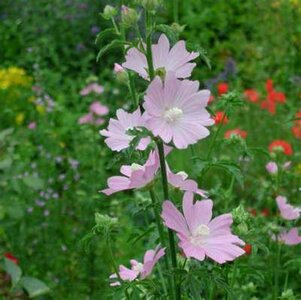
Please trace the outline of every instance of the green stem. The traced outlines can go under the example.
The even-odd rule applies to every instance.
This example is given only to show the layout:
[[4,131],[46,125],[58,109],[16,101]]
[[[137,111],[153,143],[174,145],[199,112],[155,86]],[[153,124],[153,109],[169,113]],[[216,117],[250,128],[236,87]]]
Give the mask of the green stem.
[[[110,232],[106,233],[107,239],[107,247],[109,251],[109,254],[114,271],[117,276],[118,280],[121,282],[123,281],[120,276],[116,263],[114,257],[112,249],[111,241],[110,236]],[[130,300],[130,297],[128,293],[127,289],[125,289],[125,295],[127,300]]]
[[209,159],[212,153],[214,145],[223,125],[224,120],[226,116],[226,111],[223,115],[223,116],[217,130],[214,135],[209,147],[209,149],[207,155],[207,160]]
[[115,21],[114,17],[112,17],[111,20],[115,30],[117,34],[120,34],[118,27]]
[[152,53],[152,47],[151,49],[152,43],[152,20],[151,15],[146,9],[145,13],[146,27],[146,45],[147,55],[146,55],[148,67],[148,71],[150,79],[151,80],[153,80],[154,76],[155,76],[153,64]]
[[277,245],[277,252],[275,268],[274,273],[275,271],[275,279],[274,277],[275,282],[274,295],[274,299],[276,300],[278,299],[279,289],[279,274],[280,262],[281,248],[281,244],[278,240],[278,237],[276,241]]
[[[164,200],[168,200],[169,198],[168,184],[167,177],[166,164],[165,160],[164,147],[162,140],[158,140],[157,143],[159,154],[160,163],[162,179],[163,191],[164,196]],[[174,271],[177,267],[176,249],[173,231],[170,229],[168,229],[169,244],[172,263],[172,264]],[[175,292],[175,296],[177,300],[181,300],[181,292],[180,287],[176,282],[175,277],[174,275]]]
[[173,0],[173,14],[174,22],[177,23],[178,23],[179,7],[179,5],[178,0]]
[[139,104],[138,98],[136,92],[134,80],[133,74],[130,72],[128,72],[128,76],[129,80],[128,86],[131,96],[133,100],[134,105],[136,108]]

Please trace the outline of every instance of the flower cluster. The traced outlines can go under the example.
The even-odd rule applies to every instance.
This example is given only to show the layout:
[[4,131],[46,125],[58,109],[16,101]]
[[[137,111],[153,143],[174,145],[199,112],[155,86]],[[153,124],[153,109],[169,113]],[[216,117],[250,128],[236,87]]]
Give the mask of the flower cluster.
[[32,82],[32,78],[27,75],[24,69],[16,67],[10,67],[6,69],[0,69],[0,89],[5,90],[11,88],[9,87],[17,86],[26,87],[30,86],[31,82]]
[[[199,90],[199,82],[187,79],[191,74],[196,64],[191,61],[198,57],[198,53],[186,51],[185,41],[179,41],[172,48],[167,37],[163,33],[159,38],[158,43],[151,46],[152,67],[143,43],[136,48],[132,48],[127,51],[126,60],[119,69],[123,72],[127,69],[135,72],[149,83],[142,104],[133,112],[128,112],[122,109],[118,109],[116,119],[110,119],[107,129],[100,130],[100,134],[105,137],[105,142],[109,148],[118,152],[123,151],[131,147],[138,151],[147,151],[151,148],[147,160],[143,163],[133,163],[129,165],[123,165],[120,169],[121,175],[110,177],[107,182],[108,187],[102,190],[104,194],[109,195],[121,191],[137,189],[152,189],[155,184],[160,168],[163,177],[169,185],[178,190],[184,192],[183,205],[183,215],[178,211],[173,202],[167,199],[163,202],[161,215],[164,225],[171,230],[176,232],[179,239],[179,246],[183,251],[186,257],[203,261],[206,256],[221,264],[233,260],[246,252],[240,246],[244,246],[244,242],[231,232],[232,214],[225,214],[212,219],[212,213],[213,201],[209,199],[193,202],[194,194],[207,199],[207,192],[199,188],[197,182],[189,178],[185,172],[173,173],[166,161],[166,157],[173,148],[184,149],[207,137],[210,133],[207,127],[219,122],[211,117],[206,108],[210,97],[210,90]],[[111,285],[120,285],[122,281],[131,281],[148,277],[157,261],[165,254],[164,249],[156,247],[156,250],[150,250],[146,252],[143,264],[131,259],[131,270],[121,265],[118,272],[110,276],[115,280]],[[227,92],[229,86],[225,85],[219,88],[219,95]],[[218,116],[225,124],[228,118]],[[138,142],[133,146],[133,140],[138,137]],[[149,68],[155,70],[153,78]],[[156,142],[159,147],[151,149]],[[139,137],[139,133],[145,134]]]

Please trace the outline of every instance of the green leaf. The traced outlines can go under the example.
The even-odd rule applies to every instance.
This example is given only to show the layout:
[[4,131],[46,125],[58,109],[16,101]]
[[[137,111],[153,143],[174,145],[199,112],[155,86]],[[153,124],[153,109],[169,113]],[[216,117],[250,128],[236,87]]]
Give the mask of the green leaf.
[[0,132],[0,142],[4,141],[5,138],[9,135],[13,133],[14,129],[13,128],[10,128],[6,129]]
[[156,25],[154,29],[156,31],[162,32],[162,33],[166,34],[166,35],[172,44],[175,44],[177,42],[178,38],[178,37],[177,33],[173,30],[171,26],[166,25],[162,24],[158,25]]
[[210,70],[212,69],[211,63],[209,57],[207,55],[207,51],[198,44],[188,42],[187,44],[187,48],[192,51],[197,51],[200,55],[201,58],[205,63]]
[[29,187],[35,190],[39,190],[43,189],[44,185],[44,181],[41,179],[36,177],[30,176],[23,178],[23,182]]
[[223,278],[220,278],[212,277],[215,283],[222,288],[230,295],[232,300],[237,300],[237,296],[234,293],[232,289],[226,282]]
[[32,298],[42,295],[43,295],[50,292],[50,290],[46,285],[45,283],[35,278],[29,277],[23,277],[20,283],[21,283],[22,287],[25,289],[31,299]]
[[19,266],[10,260],[6,258],[4,258],[4,268],[5,270],[10,276],[11,277],[13,286],[15,286],[20,280],[22,275],[22,271]]
[[118,40],[113,40],[113,41],[106,45],[107,46],[102,47],[98,53],[96,60],[98,62],[101,57],[107,52],[110,50],[124,46],[126,43],[122,41]]
[[117,36],[116,32],[114,28],[108,28],[106,29],[101,31],[97,36],[95,42],[95,44],[100,45],[106,38],[111,37],[111,39],[113,35],[115,37]]
[[0,162],[0,170],[4,170],[8,168],[12,165],[12,159],[10,158],[6,158],[8,159],[5,159],[1,161]]

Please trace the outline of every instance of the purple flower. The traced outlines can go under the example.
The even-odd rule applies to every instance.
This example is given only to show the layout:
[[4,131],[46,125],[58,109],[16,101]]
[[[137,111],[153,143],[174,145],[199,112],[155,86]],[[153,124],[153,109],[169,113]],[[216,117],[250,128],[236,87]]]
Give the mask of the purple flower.
[[45,202],[38,199],[35,201],[35,202],[37,206],[42,207],[46,206],[45,205]]
[[86,96],[93,92],[93,93],[98,94],[102,94],[104,92],[104,88],[100,85],[96,83],[92,83],[88,85],[85,88],[80,91],[80,95],[82,96]]
[[102,116],[107,115],[109,111],[108,107],[104,105],[103,106],[100,102],[96,101],[94,102],[90,105],[89,110],[90,112],[96,114],[94,115]]
[[100,31],[100,28],[99,27],[94,25],[94,26],[91,27],[91,32],[94,36],[95,35]]
[[296,245],[301,243],[301,236],[299,235],[298,228],[295,227],[293,228],[287,232],[285,231],[281,233],[280,234],[278,237],[278,241],[280,241],[287,245]]

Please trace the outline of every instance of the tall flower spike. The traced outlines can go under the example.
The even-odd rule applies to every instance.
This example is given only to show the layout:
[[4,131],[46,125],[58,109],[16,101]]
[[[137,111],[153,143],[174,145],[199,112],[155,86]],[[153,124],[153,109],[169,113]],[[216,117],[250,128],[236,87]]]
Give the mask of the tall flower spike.
[[147,126],[155,136],[159,136],[165,143],[173,142],[178,149],[186,148],[190,145],[195,143],[209,135],[209,131],[205,126],[214,125],[214,120],[210,116],[206,109],[210,94],[210,90],[203,90],[199,91],[199,83],[196,81],[183,80],[183,81],[177,79],[174,73],[170,72],[166,75],[164,83],[158,76],[151,82],[146,92],[144,105],[146,122]]
[[[138,277],[142,280],[150,276],[155,265],[159,260],[159,259],[165,255],[165,249],[158,247],[157,248],[153,250],[149,250],[145,252],[143,263],[141,263],[133,259],[130,261],[131,265],[131,269],[127,268],[123,265],[119,266],[119,275],[122,280],[127,281],[132,281],[138,278]],[[111,282],[111,286],[116,286],[120,285],[120,282],[116,281],[112,283]],[[118,278],[117,274],[112,274],[109,279],[116,279]]]
[[[120,151],[129,147],[130,143],[135,137],[128,133],[128,130],[133,129],[139,127],[145,127],[145,123],[144,119],[141,115],[140,109],[139,108],[132,113],[128,113],[122,109],[118,109],[116,115],[117,113],[117,119],[110,119],[109,123],[108,130],[102,130],[98,133],[106,137],[105,142],[109,148],[110,148],[114,151]],[[137,150],[145,150],[147,146],[150,142],[150,138],[149,137],[145,138],[142,138],[137,146]]]
[[191,257],[201,261],[207,256],[221,264],[230,261],[232,261],[246,252],[240,247],[246,244],[235,235],[232,234],[230,227],[233,221],[231,214],[224,214],[212,219],[212,211],[213,203],[210,199],[199,201],[193,204],[193,194],[188,192],[184,194],[183,203],[183,214],[181,214],[171,201],[165,201],[163,204],[163,208],[162,217],[166,226],[171,229],[177,232],[180,241],[179,245],[183,250],[186,257]]
[[[152,45],[152,54],[154,70],[156,71],[163,70],[164,73],[171,71],[175,72],[175,76],[178,78],[185,78],[190,77],[193,69],[197,64],[189,62],[199,56],[199,54],[195,52],[187,52],[184,41],[179,41],[170,49],[169,41],[166,35],[162,34],[159,39],[157,44]],[[131,48],[126,55],[126,61],[122,65],[123,67],[136,72],[145,79],[149,80],[148,71],[147,73],[148,67],[146,56],[142,52],[135,48]]]

